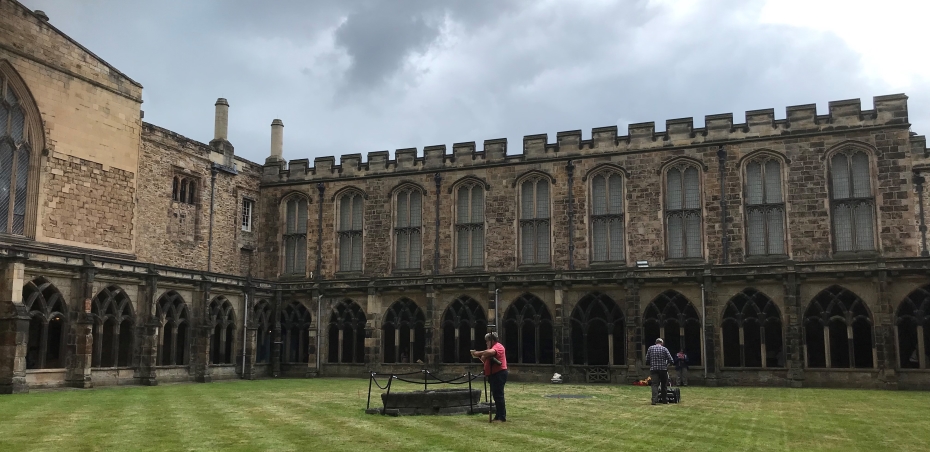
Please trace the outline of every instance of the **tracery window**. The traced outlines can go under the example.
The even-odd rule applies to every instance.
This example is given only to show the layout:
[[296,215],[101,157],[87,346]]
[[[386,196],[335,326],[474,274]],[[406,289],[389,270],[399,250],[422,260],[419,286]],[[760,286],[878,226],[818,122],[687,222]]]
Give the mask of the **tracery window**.
[[831,201],[835,251],[844,252],[871,251],[875,249],[874,240],[874,217],[875,203],[871,188],[869,156],[864,152],[853,148],[834,154],[830,161],[831,187]]
[[180,365],[185,365],[189,364],[190,334],[189,310],[183,298],[176,291],[168,291],[159,298],[156,307],[156,318],[159,323],[159,342],[157,362],[161,366]]
[[783,351],[782,324],[780,312],[774,301],[761,292],[751,288],[747,288],[729,300],[724,311],[721,327],[724,367],[785,367],[785,356]]
[[195,205],[195,195],[197,183],[194,179],[181,176],[174,176],[172,184],[172,199],[177,202]]
[[897,335],[899,362],[901,368],[919,368],[924,369],[928,368],[928,357],[930,357],[930,286],[924,286],[913,291],[901,302],[896,311],[895,318],[895,327]]
[[442,358],[444,363],[469,363],[474,361],[468,352],[473,349],[482,351],[485,347],[484,336],[487,332],[487,318],[484,310],[475,300],[467,296],[460,296],[452,302],[443,315],[441,324],[442,336]]
[[26,369],[65,368],[65,348],[67,325],[67,307],[61,294],[55,286],[43,277],[37,277],[24,285],[23,292],[23,302],[30,316],[27,348]]
[[307,244],[308,200],[302,196],[292,196],[285,202],[285,213],[286,217],[285,230],[283,237],[284,247],[284,273],[290,275],[306,275]]
[[249,320],[256,329],[256,364],[269,363],[271,352],[272,333],[273,321],[272,323],[273,310],[270,304],[266,300],[262,299],[254,306]]
[[27,116],[27,110],[23,99],[15,93],[9,77],[0,71],[0,233],[9,233],[19,235],[25,235],[28,184],[31,153],[35,151],[29,137],[37,131],[30,130],[32,123]]
[[702,230],[702,217],[700,183],[698,168],[694,164],[682,163],[666,169],[666,197],[665,212],[668,258],[672,259],[687,258],[699,258],[703,257]]
[[133,315],[131,302],[127,294],[119,286],[109,286],[100,291],[92,301],[91,314],[94,321],[93,330],[93,344],[92,367],[123,367],[130,366],[133,352]]
[[862,299],[852,292],[839,286],[831,286],[818,294],[811,302],[804,315],[805,348],[808,368],[874,368],[873,325],[871,314]]
[[554,347],[553,322],[550,313],[542,300],[531,294],[524,294],[508,307],[503,319],[503,342],[507,345],[506,349],[508,363],[552,364],[554,359]]
[[747,229],[746,234],[747,254],[752,256],[765,255],[785,255],[785,207],[782,187],[781,168],[781,161],[771,156],[762,156],[747,162],[745,169],[745,205]]
[[235,315],[234,310],[230,302],[225,297],[219,296],[213,299],[209,306],[208,323],[211,329],[210,344],[210,364],[234,364],[235,325]]
[[572,363],[576,365],[624,365],[626,346],[625,317],[622,310],[609,296],[596,292],[585,295],[577,304],[572,312],[570,321],[571,327]]
[[541,264],[546,264],[550,262],[550,210],[549,181],[539,176],[525,178],[520,185],[520,231],[521,259],[520,264],[526,265]]
[[339,202],[339,220],[337,233],[339,254],[339,271],[362,271],[363,214],[364,202],[362,194],[351,190],[341,196]]
[[395,269],[402,270],[409,270],[420,269],[422,256],[422,193],[417,189],[410,186],[397,192],[395,198],[396,207],[394,228],[395,252]]
[[364,353],[365,330],[367,318],[365,314],[357,303],[349,299],[345,299],[335,305],[330,317],[328,339],[329,344],[328,362],[333,363],[363,363],[365,358]]
[[702,363],[702,348],[701,321],[694,306],[686,297],[674,290],[667,290],[655,298],[644,310],[643,321],[643,344],[647,346],[655,343],[656,338],[663,338],[666,346],[674,356],[680,350],[684,350],[688,356],[690,364],[695,365]]
[[383,353],[383,362],[388,363],[415,363],[419,360],[425,361],[425,315],[418,305],[410,299],[403,298],[393,303],[387,311],[385,315],[382,327]]
[[484,187],[477,183],[466,183],[459,186],[456,191],[455,233],[456,237],[456,268],[482,268],[484,264],[485,232],[485,214]]
[[625,262],[624,247],[624,218],[623,181],[621,173],[606,171],[593,176],[591,183],[591,254],[593,262]]
[[310,351],[309,348],[309,333],[312,318],[310,313],[304,305],[297,301],[290,301],[281,312],[280,317],[282,341],[282,361],[289,363],[300,363],[305,364],[309,362]]

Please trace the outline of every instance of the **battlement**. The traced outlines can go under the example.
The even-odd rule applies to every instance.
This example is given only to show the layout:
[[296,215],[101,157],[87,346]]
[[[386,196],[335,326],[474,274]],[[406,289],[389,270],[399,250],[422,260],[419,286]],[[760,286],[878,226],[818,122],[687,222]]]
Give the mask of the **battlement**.
[[829,102],[827,114],[818,114],[816,103],[786,107],[785,119],[776,119],[773,108],[745,111],[745,122],[736,123],[732,113],[705,115],[703,127],[694,127],[694,118],[667,119],[664,131],[656,131],[655,122],[629,124],[626,135],[619,135],[617,126],[593,128],[589,140],[583,140],[581,130],[558,132],[553,143],[548,142],[548,134],[524,135],[522,153],[507,156],[507,139],[485,140],[480,151],[475,142],[455,143],[449,153],[445,145],[425,146],[421,158],[415,148],[397,149],[393,160],[387,151],[370,152],[364,162],[359,154],[342,155],[338,166],[334,157],[318,157],[311,168],[307,159],[292,160],[285,166],[284,161],[270,161],[265,165],[262,183],[281,183],[421,171],[425,171],[558,158],[572,158],[611,153],[638,152],[676,147],[722,145],[734,141],[815,133],[858,128],[908,125],[907,95],[901,94],[873,97],[873,110],[862,110],[859,98]]

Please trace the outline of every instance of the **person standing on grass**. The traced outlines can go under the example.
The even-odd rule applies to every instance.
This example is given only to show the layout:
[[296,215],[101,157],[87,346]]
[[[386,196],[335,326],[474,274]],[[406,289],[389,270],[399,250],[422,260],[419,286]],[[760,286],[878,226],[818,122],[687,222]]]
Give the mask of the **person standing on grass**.
[[687,355],[683,349],[676,354],[675,360],[675,366],[679,385],[686,386],[688,385],[688,359]]
[[485,335],[487,349],[482,351],[471,350],[472,356],[480,359],[484,365],[484,372],[487,377],[496,409],[496,414],[493,420],[495,422],[506,422],[506,411],[504,395],[504,387],[506,383],[508,373],[507,366],[506,354],[504,346],[499,342],[496,334],[492,332]]
[[663,339],[657,338],[655,345],[649,347],[646,354],[646,360],[650,366],[652,393],[652,406],[658,402],[660,397],[663,404],[667,404],[668,370],[668,365],[672,363],[673,359],[668,349],[663,346]]

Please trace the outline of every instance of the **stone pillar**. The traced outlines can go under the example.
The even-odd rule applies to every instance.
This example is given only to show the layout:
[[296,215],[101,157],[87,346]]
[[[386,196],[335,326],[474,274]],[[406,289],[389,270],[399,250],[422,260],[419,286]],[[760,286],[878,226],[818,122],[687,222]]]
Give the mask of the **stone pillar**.
[[271,355],[270,359],[271,367],[271,373],[272,377],[279,377],[281,373],[282,334],[280,320],[280,314],[282,302],[282,294],[281,289],[276,289],[273,302],[273,317],[272,340]]
[[193,298],[194,309],[192,311],[191,329],[192,339],[190,354],[190,368],[196,382],[206,383],[213,382],[210,370],[211,329],[209,307],[211,299],[211,285],[210,281],[204,281],[201,286],[201,293],[195,292]]
[[257,346],[257,327],[250,325],[245,329],[245,366],[242,372],[242,379],[255,380],[255,369]]
[[898,360],[894,331],[894,301],[890,299],[889,287],[892,282],[889,279],[888,273],[884,268],[884,262],[880,262],[878,276],[878,307],[873,314],[874,318],[874,330],[875,343],[873,347],[873,365],[881,371],[879,378],[884,384],[883,389],[898,389],[898,376],[896,371]]
[[91,370],[93,354],[93,321],[90,315],[92,299],[94,295],[93,288],[95,273],[95,267],[89,259],[85,258],[82,274],[80,293],[82,301],[73,307],[69,313],[70,321],[70,327],[67,334],[67,359],[66,382],[68,386],[76,388],[92,388],[93,384]]
[[642,348],[643,350],[642,327],[642,323],[640,307],[641,302],[640,295],[640,282],[635,278],[633,273],[629,273],[625,279],[627,313],[626,318],[626,325],[628,332],[628,342],[627,364],[628,368],[627,375],[627,382],[630,383],[644,378]]
[[785,298],[784,300],[786,324],[784,328],[785,334],[785,349],[786,365],[788,369],[787,377],[789,386],[799,388],[803,386],[804,378],[804,363],[806,358],[802,352],[803,325],[803,307],[800,298],[800,285],[799,276],[793,264],[790,264],[785,272],[784,287]]
[[244,308],[242,314],[244,319],[242,327],[242,333],[244,340],[242,351],[240,356],[236,357],[237,365],[242,365],[240,374],[241,378],[249,380],[255,379],[255,365],[257,354],[257,337],[258,325],[253,316],[253,309],[256,303],[255,298],[255,291],[251,281],[251,277],[247,277],[246,287],[243,293],[243,304]]
[[26,359],[29,321],[29,317],[25,307],[22,303],[22,291],[24,284],[24,262],[9,260],[0,265],[0,394],[23,393],[29,392],[26,382]]
[[[369,288],[367,299],[366,314],[367,320],[365,346],[365,362],[369,364],[367,367],[369,371],[379,372],[381,369],[383,345],[382,330],[374,325],[382,325],[382,298],[380,293],[373,288]],[[401,345],[397,344],[398,349]]]
[[427,305],[425,315],[425,359],[424,368],[428,365],[433,365],[435,370],[435,364],[442,363],[441,356],[440,344],[441,331],[439,326],[441,321],[437,316],[442,315],[438,312],[438,301],[439,293],[430,285],[423,287],[426,294]]
[[703,336],[704,346],[702,352],[702,360],[707,372],[707,376],[705,381],[705,385],[710,386],[718,386],[717,374],[718,370],[716,356],[716,316],[715,314],[720,304],[717,291],[712,279],[711,271],[708,268],[704,273],[703,284],[705,293],[704,300],[703,318],[704,324]]
[[561,284],[559,283],[554,285],[554,302],[553,333],[554,351],[553,362],[563,376],[568,378],[568,372],[571,356],[569,352],[570,341],[569,330],[565,329],[564,316],[564,306],[563,302],[564,296],[564,290]]
[[156,386],[157,382],[156,371],[159,343],[159,334],[161,325],[157,315],[155,296],[157,292],[157,272],[150,267],[149,274],[146,278],[145,283],[140,289],[140,311],[137,316],[142,327],[138,329],[139,333],[138,340],[139,345],[138,352],[138,364],[137,377],[141,385]]

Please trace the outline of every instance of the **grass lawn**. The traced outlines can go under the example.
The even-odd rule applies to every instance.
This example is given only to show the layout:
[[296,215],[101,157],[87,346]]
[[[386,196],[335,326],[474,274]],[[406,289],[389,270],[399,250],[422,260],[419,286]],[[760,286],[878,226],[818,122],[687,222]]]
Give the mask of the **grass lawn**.
[[[368,380],[330,379],[289,380],[235,381],[212,383],[35,392],[29,394],[0,396],[0,451],[29,450],[112,450],[368,450],[534,450],[752,450],[930,450],[930,392],[758,388],[683,388],[682,405],[649,405],[649,388],[599,385],[590,386],[508,383],[508,424],[488,424],[486,415],[388,417],[364,414]],[[593,399],[549,399],[546,394],[587,394]],[[416,386],[397,383],[393,390],[414,390]],[[373,393],[373,405],[381,399]]]

